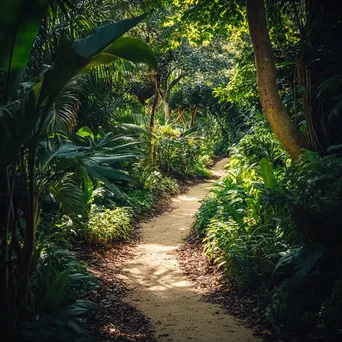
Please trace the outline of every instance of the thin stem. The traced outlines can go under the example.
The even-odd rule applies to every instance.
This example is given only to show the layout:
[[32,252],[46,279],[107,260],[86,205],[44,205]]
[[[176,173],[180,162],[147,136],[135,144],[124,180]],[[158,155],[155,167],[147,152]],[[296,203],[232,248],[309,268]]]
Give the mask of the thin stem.
[[29,207],[26,226],[26,237],[19,262],[19,268],[18,273],[20,277],[18,280],[18,289],[15,295],[15,301],[13,309],[14,313],[11,322],[11,334],[14,332],[21,309],[27,294],[29,277],[34,247],[35,235],[36,229],[37,213],[38,207],[37,209],[36,187],[35,160],[36,158],[37,144],[33,142],[28,158],[28,169],[29,173],[28,178],[28,203]]

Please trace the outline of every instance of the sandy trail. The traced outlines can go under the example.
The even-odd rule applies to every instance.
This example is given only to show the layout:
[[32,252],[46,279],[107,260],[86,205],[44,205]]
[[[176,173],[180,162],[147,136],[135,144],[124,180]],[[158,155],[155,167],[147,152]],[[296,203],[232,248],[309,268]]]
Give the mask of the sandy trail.
[[[127,302],[138,308],[144,314],[151,319],[157,341],[166,341],[181,342],[186,341],[205,342],[242,341],[246,342],[259,340],[248,329],[242,326],[231,316],[223,314],[219,306],[203,302],[201,292],[195,289],[182,272],[177,262],[176,251],[191,228],[193,217],[200,205],[199,201],[203,199],[208,192],[211,182],[197,185],[191,188],[188,193],[173,198],[174,206],[173,210],[142,224],[142,241],[135,248],[135,255],[133,259],[126,261],[121,270],[120,278],[125,280],[133,290],[127,298]],[[218,176],[223,175],[223,167],[227,160],[219,161],[212,170]]]

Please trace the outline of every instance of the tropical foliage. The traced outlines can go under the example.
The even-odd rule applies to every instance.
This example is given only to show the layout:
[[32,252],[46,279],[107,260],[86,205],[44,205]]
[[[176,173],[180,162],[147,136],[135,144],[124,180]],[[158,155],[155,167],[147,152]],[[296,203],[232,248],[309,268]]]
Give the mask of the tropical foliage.
[[[314,334],[321,337],[331,333],[331,329],[336,329],[340,325],[335,319],[339,305],[335,289],[321,290],[329,282],[338,283],[339,279],[338,248],[336,244],[338,240],[340,200],[340,181],[341,161],[337,156],[320,157],[317,153],[307,152],[294,164],[275,140],[264,129],[254,131],[251,136],[247,136],[234,147],[230,161],[228,174],[217,183],[202,205],[196,217],[194,228],[205,243],[205,253],[220,267],[224,267],[230,281],[236,286],[259,292],[264,308],[265,321],[273,327],[275,333],[281,333],[280,324],[293,331],[312,331],[314,324]],[[337,272],[334,277],[326,268],[327,261]],[[252,149],[259,145],[261,149]],[[324,313],[321,311],[324,304]]]
[[274,335],[295,331],[297,340],[339,340],[341,329],[341,192],[341,25],[334,2],[319,0],[274,1],[262,0],[173,1],[59,0],[4,0],[0,12],[0,320],[4,340],[82,340],[86,335],[88,312],[98,309],[93,303],[81,299],[82,294],[98,283],[77,260],[77,249],[88,244],[99,250],[134,237],[136,222],[155,213],[161,200],[178,193],[185,181],[212,176],[209,168],[217,156],[230,156],[227,175],[217,182],[197,213],[194,228],[204,245],[207,257],[225,270],[229,282],[244,290],[253,291],[259,295],[263,321],[270,326]]

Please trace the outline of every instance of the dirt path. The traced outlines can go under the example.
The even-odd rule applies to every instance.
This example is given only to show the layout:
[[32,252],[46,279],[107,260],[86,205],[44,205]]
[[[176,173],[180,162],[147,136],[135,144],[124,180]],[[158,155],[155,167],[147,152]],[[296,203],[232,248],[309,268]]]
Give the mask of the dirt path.
[[[206,303],[201,300],[202,295],[199,290],[195,290],[180,269],[177,260],[176,251],[189,231],[194,216],[200,205],[199,201],[204,198],[207,193],[211,183],[202,183],[191,188],[189,192],[173,199],[174,209],[143,224],[142,231],[142,242],[137,245],[134,258],[125,262],[121,270],[120,278],[125,280],[133,290],[127,298],[127,302],[136,307],[144,314],[151,319],[155,332],[156,341],[166,341],[181,342],[185,341],[204,342],[236,342],[241,341],[245,342],[258,340],[248,329],[238,324],[236,320],[231,316],[223,314],[219,306],[214,304]],[[218,176],[222,175],[223,167],[227,160],[223,160],[214,165],[213,172]]]

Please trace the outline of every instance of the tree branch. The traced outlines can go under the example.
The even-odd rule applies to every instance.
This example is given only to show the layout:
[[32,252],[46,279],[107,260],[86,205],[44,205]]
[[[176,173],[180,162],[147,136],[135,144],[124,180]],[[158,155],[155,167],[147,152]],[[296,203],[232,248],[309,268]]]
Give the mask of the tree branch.
[[166,89],[165,94],[166,95],[168,95],[172,89],[182,78],[186,77],[186,74],[181,74],[173,80]]

